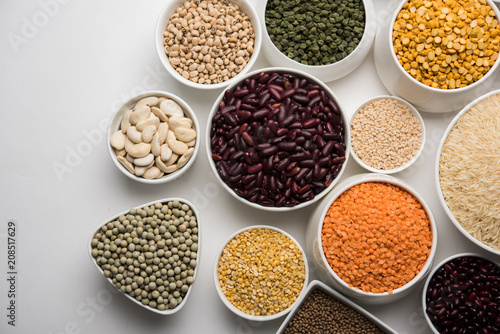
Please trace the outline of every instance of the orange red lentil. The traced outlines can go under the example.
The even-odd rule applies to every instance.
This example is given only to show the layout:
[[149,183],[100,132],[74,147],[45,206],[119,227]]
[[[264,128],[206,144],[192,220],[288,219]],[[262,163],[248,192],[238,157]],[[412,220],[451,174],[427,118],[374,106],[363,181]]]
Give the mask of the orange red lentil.
[[413,279],[421,270],[428,258],[432,244],[432,233],[428,217],[418,200],[411,194],[398,186],[381,182],[365,182],[352,187],[339,196],[332,204],[324,218],[321,235],[323,251],[330,266],[337,275],[350,286],[366,292],[379,293],[387,292],[392,293],[394,289],[400,288]]

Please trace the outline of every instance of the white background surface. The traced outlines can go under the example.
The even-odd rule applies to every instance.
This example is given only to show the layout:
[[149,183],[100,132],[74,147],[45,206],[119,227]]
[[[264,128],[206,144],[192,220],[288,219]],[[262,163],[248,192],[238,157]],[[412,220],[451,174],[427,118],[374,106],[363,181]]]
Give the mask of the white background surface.
[[[241,227],[257,224],[270,224],[286,230],[305,247],[305,227],[313,207],[287,213],[270,213],[247,207],[234,199],[216,182],[209,168],[206,152],[202,150],[190,171],[175,182],[157,186],[140,184],[127,178],[118,171],[108,156],[103,125],[124,100],[145,90],[165,90],[178,95],[191,104],[200,121],[203,139],[208,112],[220,91],[203,92],[184,87],[168,76],[157,57],[153,40],[155,22],[166,1],[60,1],[51,0],[31,1],[3,0],[0,5],[0,92],[1,96],[0,159],[0,333],[7,333],[250,333],[274,333],[283,319],[261,324],[248,322],[232,314],[219,300],[214,286],[213,273],[214,260],[225,239]],[[201,213],[199,220],[203,227],[200,272],[187,305],[174,316],[161,316],[145,310],[118,294],[96,270],[90,260],[87,250],[90,234],[101,224],[114,215],[137,205],[172,196],[183,197],[195,204]],[[459,234],[440,206],[434,182],[434,164],[441,135],[455,114],[425,114],[424,118],[427,129],[427,144],[415,167],[396,176],[406,181],[420,193],[431,207],[438,223],[439,241],[435,263],[454,253],[481,250]],[[350,75],[329,85],[340,100],[349,116],[364,99],[388,93],[379,81],[370,52],[364,63]],[[420,287],[415,293],[401,301],[378,307],[365,307],[400,333],[430,333],[423,318]],[[17,223],[17,252],[16,327],[7,325],[7,223],[10,219]],[[343,178],[364,171],[351,159]],[[374,0],[379,17],[388,9],[386,0]],[[262,55],[253,69],[270,66]]]

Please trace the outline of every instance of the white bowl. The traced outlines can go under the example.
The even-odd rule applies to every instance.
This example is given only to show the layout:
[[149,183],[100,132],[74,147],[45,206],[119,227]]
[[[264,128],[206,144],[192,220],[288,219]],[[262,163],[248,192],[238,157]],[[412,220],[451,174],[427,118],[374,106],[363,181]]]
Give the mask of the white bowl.
[[[254,225],[239,230],[230,236],[224,244],[217,255],[214,267],[214,281],[217,292],[220,298],[227,308],[237,315],[251,321],[268,321],[277,319],[285,315],[296,305],[300,298],[304,293],[307,287],[309,274],[308,261],[305,252],[295,238],[294,238],[286,232],[273,226],[261,225]],[[220,257],[226,245],[238,235],[250,229],[266,229],[276,231],[286,236],[299,248],[303,255],[305,271],[305,277],[303,287],[295,302],[288,308],[278,313],[267,316],[258,316],[245,313],[232,304],[225,296],[219,284],[218,275],[218,265]]]
[[[108,151],[112,160],[116,166],[123,174],[131,179],[142,183],[151,184],[160,184],[172,181],[178,178],[186,172],[194,163],[199,151],[201,134],[200,133],[200,126],[194,112],[186,102],[176,95],[162,91],[147,91],[132,98],[122,105],[112,116],[108,124],[107,143]],[[121,121],[126,111],[133,108],[138,101],[149,96],[165,97],[173,100],[179,104],[182,108],[186,117],[192,119],[193,123],[193,129],[197,131],[197,136],[193,154],[186,164],[181,168],[160,178],[152,180],[137,176],[129,172],[117,159],[113,148],[110,144],[110,139],[111,135],[120,129]]]
[[373,44],[376,31],[376,20],[375,9],[371,0],[363,0],[363,4],[365,9],[365,30],[359,44],[353,52],[343,59],[332,64],[316,66],[303,64],[288,57],[281,52],[274,44],[271,40],[267,32],[265,21],[265,11],[268,1],[266,0],[263,4],[259,13],[259,17],[262,25],[262,29],[263,47],[262,51],[269,63],[273,66],[282,66],[302,71],[310,74],[325,82],[327,82],[339,79],[349,74],[361,64],[368,54]]
[[187,204],[193,212],[197,219],[198,237],[198,244],[197,259],[196,257],[197,264],[194,270],[194,282],[190,285],[188,290],[181,303],[177,305],[174,309],[170,309],[162,311],[143,304],[127,293],[124,293],[114,285],[111,278],[106,278],[102,269],[96,262],[95,258],[92,255],[92,250],[91,241],[97,232],[106,224],[117,219],[122,215],[127,215],[130,210],[126,210],[103,222],[91,235],[88,244],[88,250],[90,258],[96,268],[116,290],[123,294],[127,298],[145,309],[161,315],[170,315],[178,312],[186,303],[191,293],[193,286],[196,282],[196,278],[198,274],[200,254],[202,248],[201,245],[201,231],[200,216],[198,211],[192,203],[182,198],[166,198],[139,205],[133,209],[137,209],[152,205],[159,202],[164,203],[171,201],[177,200],[182,203]]
[[170,18],[177,8],[184,5],[185,0],[172,0],[167,2],[157,21],[155,32],[155,42],[157,53],[161,62],[171,76],[183,84],[190,87],[201,89],[218,89],[223,88],[232,83],[239,80],[241,76],[242,76],[249,71],[256,61],[260,52],[262,40],[262,35],[260,22],[256,11],[248,0],[230,0],[230,2],[239,6],[241,10],[247,14],[251,21],[254,31],[254,50],[245,67],[235,76],[224,82],[213,84],[204,84],[196,83],[185,78],[174,69],[165,53],[163,42],[164,36],[163,34]]
[[278,330],[276,334],[280,334],[284,333],[286,328],[293,319],[295,315],[300,309],[304,303],[312,293],[317,290],[321,291],[350,308],[361,314],[385,333],[397,334],[398,333],[383,322],[361,307],[339,293],[322,282],[317,280],[311,281],[303,295],[299,299],[296,304],[290,312]]
[[[498,75],[497,70],[500,65],[500,61],[497,60],[487,73],[479,80],[463,88],[451,89],[440,89],[430,87],[418,81],[405,71],[399,62],[393,49],[392,42],[392,34],[394,23],[399,12],[407,0],[402,0],[390,19],[381,20],[376,36],[374,50],[374,56],[376,69],[381,80],[385,87],[394,95],[399,96],[413,104],[421,111],[436,113],[442,113],[459,110],[472,100],[490,90],[491,87],[495,85],[495,80]],[[496,13],[498,19],[500,14],[498,7],[491,0],[487,0],[488,3]]]
[[[319,275],[323,280],[348,297],[367,304],[383,304],[395,301],[400,299],[414,291],[420,283],[424,280],[430,269],[436,252],[437,242],[437,230],[436,223],[430,208],[425,202],[421,196],[406,183],[392,176],[388,175],[369,173],[352,176],[341,181],[334,190],[327,195],[316,207],[308,222],[306,233],[306,246]],[[321,238],[323,221],[332,203],[344,192],[354,186],[366,182],[381,182],[391,184],[397,186],[413,195],[420,203],[427,214],[429,220],[432,233],[432,244],[429,256],[421,271],[408,283],[389,294],[388,292],[380,293],[365,292],[359,289],[350,286],[341,279],[333,270],[328,263],[323,251]]]
[[443,260],[435,266],[429,274],[424,284],[424,287],[422,293],[422,301],[423,313],[426,321],[429,327],[434,334],[440,334],[433,324],[426,311],[427,306],[426,297],[428,287],[432,278],[437,271],[445,264],[457,258],[462,257],[476,257],[490,261],[500,267],[498,260],[491,257],[492,256],[487,256],[476,253],[461,253],[454,255],[450,256]]
[[211,157],[212,156],[211,141],[211,135],[212,120],[219,107],[221,101],[223,100],[225,92],[221,93],[215,102],[208,117],[206,136],[206,149],[210,167],[220,184],[235,198],[241,202],[246,204],[252,207],[268,211],[283,212],[302,208],[314,203],[329,192],[335,185],[341,177],[348,163],[350,146],[350,132],[346,116],[343,108],[339,100],[326,84],[309,74],[295,69],[277,67],[275,68],[266,68],[253,71],[241,77],[239,82],[235,82],[228,87],[227,90],[232,90],[246,79],[251,77],[259,73],[263,72],[267,73],[272,72],[293,74],[305,78],[321,87],[329,97],[333,99],[338,105],[344,128],[344,141],[346,146],[345,151],[345,160],[339,173],[329,186],[317,195],[311,200],[303,202],[291,207],[270,207],[251,202],[243,197],[240,196],[223,181],[218,172],[214,162]]
[[478,98],[471,102],[460,111],[454,118],[448,126],[443,135],[439,146],[437,150],[437,155],[435,163],[435,182],[440,202],[445,211],[449,218],[457,229],[468,239],[478,246],[496,255],[500,255],[500,251],[494,249],[480,241],[474,237],[462,227],[462,226],[456,219],[453,214],[448,207],[443,195],[440,183],[439,171],[440,159],[443,148],[450,132],[460,118],[471,108],[478,103],[490,96],[495,95],[500,93],[500,90],[496,90],[482,96]]
[[[423,150],[425,143],[425,139],[426,135],[425,126],[424,122],[420,114],[415,107],[403,99],[395,96],[384,95],[380,96],[374,97],[368,100],[355,109],[355,111],[351,117],[349,126],[352,127],[352,122],[354,118],[359,112],[363,108],[373,102],[382,99],[390,99],[395,100],[408,107],[412,115],[417,118],[421,126],[422,131],[421,136],[421,143],[420,147],[418,151],[412,159],[402,166],[391,169],[378,169],[371,166],[366,163],[356,154],[355,150],[351,147],[351,153],[355,161],[362,167],[371,172],[385,174],[391,174],[400,172],[406,169],[414,163],[418,158]],[[352,137],[351,139],[351,145],[352,147]],[[351,132],[352,135],[352,129]]]

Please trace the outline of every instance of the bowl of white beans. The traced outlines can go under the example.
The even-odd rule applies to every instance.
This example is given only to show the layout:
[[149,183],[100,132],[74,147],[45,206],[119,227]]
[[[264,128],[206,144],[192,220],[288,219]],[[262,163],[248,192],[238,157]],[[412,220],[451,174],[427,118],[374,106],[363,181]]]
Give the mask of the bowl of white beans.
[[190,87],[202,89],[220,89],[236,81],[252,67],[258,56],[261,46],[261,28],[257,14],[255,10],[248,0],[176,0],[167,2],[158,19],[155,32],[155,44],[159,58],[165,68],[173,78]]
[[115,166],[127,177],[139,182],[149,184],[158,184],[172,181],[180,177],[193,165],[199,150],[199,145],[198,133],[200,128],[195,113],[187,103],[179,97],[167,92],[159,91],[148,91],[135,96],[121,106],[112,116],[109,123],[107,137],[108,152]]

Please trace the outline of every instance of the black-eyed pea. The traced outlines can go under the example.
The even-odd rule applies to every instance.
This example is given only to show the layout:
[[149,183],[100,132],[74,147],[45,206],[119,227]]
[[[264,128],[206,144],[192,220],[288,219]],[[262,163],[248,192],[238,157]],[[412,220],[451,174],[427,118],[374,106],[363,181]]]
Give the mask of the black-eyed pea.
[[154,125],[150,125],[146,127],[143,129],[141,136],[142,141],[146,143],[150,143],[152,140],[154,135],[157,131],[157,127]]
[[160,140],[158,132],[156,132],[153,137],[151,144],[151,151],[155,157],[160,155],[160,146],[161,148]]
[[120,125],[120,128],[123,133],[126,133],[127,129],[131,126],[130,119],[129,121],[130,116],[133,111],[134,110],[130,109],[125,112]]
[[117,161],[127,169],[130,173],[134,173],[134,165],[125,158],[122,156],[117,156]]
[[191,141],[196,138],[196,131],[191,128],[181,127],[177,127],[174,131],[175,137],[179,140],[185,143]]
[[149,154],[142,158],[138,158],[134,159],[134,165],[137,166],[142,167],[150,165],[153,161],[154,159],[154,155],[151,153],[149,153]]
[[159,157],[160,157],[162,161],[169,161],[172,156],[172,151],[167,144],[163,144],[160,148],[160,153]]
[[153,166],[151,167],[145,171],[142,177],[143,177],[146,179],[155,179],[160,177],[163,176],[163,172],[157,167],[155,166]]
[[129,155],[135,158],[140,158],[144,157],[150,153],[151,151],[151,144],[147,143],[137,143],[139,144],[135,144],[128,150],[127,151]]
[[148,118],[143,120],[139,121],[136,125],[137,130],[143,132],[146,127],[150,125],[154,125],[157,129],[160,123],[160,119],[151,113],[151,117]]
[[148,106],[142,106],[142,107],[135,109],[135,107],[133,111],[130,115],[129,120],[132,125],[135,125],[142,120],[147,119],[151,113],[151,108]]
[[119,151],[124,149],[125,147],[126,136],[123,132],[119,130],[114,133],[113,134],[110,138],[110,143],[112,147]]
[[[140,131],[139,132],[135,126],[130,126],[127,131],[127,138],[134,143],[137,144],[141,142],[142,142],[142,135]],[[127,150],[128,152],[128,149]]]
[[152,114],[153,114],[161,120],[159,121],[166,122],[168,121],[168,118],[166,114],[160,109],[156,107],[151,107]]

